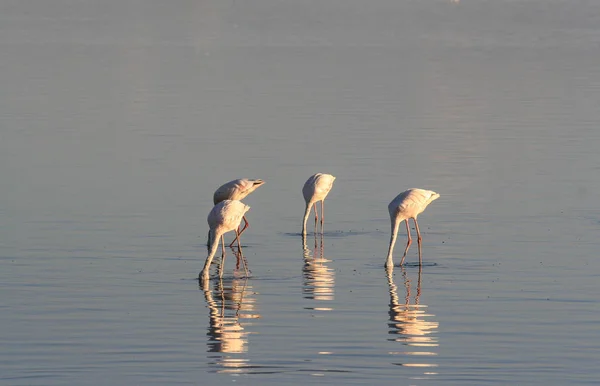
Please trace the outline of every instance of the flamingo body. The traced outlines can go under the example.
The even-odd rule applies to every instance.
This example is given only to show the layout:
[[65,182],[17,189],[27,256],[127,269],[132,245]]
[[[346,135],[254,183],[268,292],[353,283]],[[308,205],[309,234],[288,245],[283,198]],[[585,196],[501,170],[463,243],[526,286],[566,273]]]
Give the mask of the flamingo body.
[[406,221],[407,234],[408,238],[408,242],[403,256],[400,265],[403,264],[409,247],[412,241],[409,228],[408,219],[412,218],[415,223],[415,226],[418,237],[419,259],[419,265],[422,265],[421,246],[421,237],[417,219],[418,215],[423,212],[430,203],[441,196],[433,191],[415,188],[407,190],[401,193],[392,200],[388,206],[391,223],[391,236],[387,258],[385,266],[389,268],[393,266],[392,256],[399,226],[402,221]]
[[303,220],[303,227],[302,234],[306,235],[306,225],[309,214],[310,214],[311,206],[314,205],[315,215],[315,229],[317,225],[318,215],[316,205],[317,202],[321,201],[321,234],[323,231],[324,216],[323,211],[324,205],[324,201],[331,189],[336,178],[332,175],[328,174],[318,173],[311,176],[304,185],[302,190],[306,205],[305,214]]
[[[219,241],[224,234],[233,230],[237,230],[243,217],[250,207],[238,200],[224,200],[215,205],[209,214],[207,220],[210,228],[209,232],[211,241],[210,250],[203,269],[200,273],[200,278],[206,280],[209,276],[209,269],[215,254],[218,247]],[[221,265],[221,276],[223,267]]]
[[219,187],[214,193],[213,200],[215,205],[224,200],[240,200],[240,201],[265,183],[265,181],[260,179],[237,179],[228,182]]

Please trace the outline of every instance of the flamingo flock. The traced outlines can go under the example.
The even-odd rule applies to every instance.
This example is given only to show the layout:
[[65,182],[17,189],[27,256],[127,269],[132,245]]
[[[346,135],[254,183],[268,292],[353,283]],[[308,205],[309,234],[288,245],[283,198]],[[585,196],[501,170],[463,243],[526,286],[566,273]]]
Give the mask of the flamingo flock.
[[[237,179],[225,183],[216,190],[213,197],[214,206],[210,212],[207,219],[209,227],[208,240],[209,252],[203,268],[199,275],[199,279],[206,282],[209,278],[209,272],[211,264],[220,244],[222,245],[222,259],[219,268],[219,276],[222,277],[225,257],[225,251],[224,234],[231,231],[235,232],[235,239],[230,243],[231,248],[237,240],[238,252],[238,266],[240,257],[247,277],[248,273],[246,261],[242,253],[241,244],[239,240],[240,236],[250,225],[245,215],[251,208],[241,201],[266,182],[260,179]],[[409,248],[412,242],[408,220],[413,219],[417,235],[419,262],[422,266],[422,239],[417,220],[418,215],[422,213],[430,203],[440,197],[438,193],[428,190],[413,188],[398,194],[390,203],[388,207],[391,223],[391,234],[385,267],[389,270],[394,266],[392,256],[400,224],[405,220],[408,240],[401,260],[399,265],[402,266]],[[331,190],[336,177],[330,174],[316,173],[308,178],[303,187],[302,191],[306,204],[302,228],[302,236],[306,237],[307,220],[313,207],[315,215],[315,233],[323,233],[324,217],[324,201]],[[317,209],[317,202],[321,202],[320,232],[318,232],[319,217]],[[243,219],[245,226],[239,228]]]

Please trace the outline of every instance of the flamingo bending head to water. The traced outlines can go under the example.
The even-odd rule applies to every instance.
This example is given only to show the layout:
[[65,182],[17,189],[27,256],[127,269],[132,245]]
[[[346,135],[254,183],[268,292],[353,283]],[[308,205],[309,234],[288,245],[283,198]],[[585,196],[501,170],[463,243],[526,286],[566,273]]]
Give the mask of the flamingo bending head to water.
[[324,201],[332,187],[336,177],[329,174],[318,173],[311,176],[306,182],[302,190],[306,204],[305,215],[304,213],[302,234],[306,236],[306,224],[312,206],[314,205],[315,217],[315,233],[317,230],[318,215],[317,210],[316,203],[320,201],[321,203],[321,233],[323,233],[324,211]]
[[[224,234],[230,231],[237,231],[243,217],[250,207],[238,200],[224,200],[215,205],[209,214],[207,220],[210,228],[209,233],[211,241],[210,250],[203,269],[198,277],[202,280],[207,281],[209,277],[209,272],[211,263],[218,248],[219,242]],[[219,273],[221,277],[223,273],[224,259],[224,254]],[[247,268],[242,255],[242,259],[247,275]],[[236,238],[239,244],[238,234],[236,232]]]
[[419,260],[419,265],[422,265],[421,244],[422,239],[417,220],[418,215],[423,212],[430,203],[441,196],[433,191],[415,188],[407,190],[401,193],[392,200],[388,206],[391,223],[391,236],[387,258],[385,266],[389,268],[393,267],[392,255],[398,231],[399,225],[402,221],[406,222],[408,241],[400,265],[403,265],[408,249],[412,242],[409,226],[408,219],[412,218],[415,224],[415,228],[417,233]]

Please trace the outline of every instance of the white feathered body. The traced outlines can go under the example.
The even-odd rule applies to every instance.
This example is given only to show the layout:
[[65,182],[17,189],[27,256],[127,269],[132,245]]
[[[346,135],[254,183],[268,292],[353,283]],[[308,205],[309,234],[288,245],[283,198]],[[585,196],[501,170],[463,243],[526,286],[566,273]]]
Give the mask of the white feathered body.
[[225,200],[216,204],[210,212],[207,218],[210,230],[215,234],[223,234],[227,232],[232,231],[238,228],[244,215],[251,207],[238,200]]
[[237,179],[228,182],[219,187],[215,192],[213,198],[214,205],[224,200],[241,200],[243,199],[259,187],[265,183],[265,181],[260,179]]
[[413,218],[417,218],[418,215],[423,212],[430,203],[440,197],[438,193],[428,190],[414,188],[405,191],[401,193],[392,200],[388,206],[388,209],[392,222],[400,222],[406,219]]
[[307,205],[324,200],[330,191],[336,178],[332,175],[328,174],[318,173],[309,178],[306,182],[303,187],[303,195]]

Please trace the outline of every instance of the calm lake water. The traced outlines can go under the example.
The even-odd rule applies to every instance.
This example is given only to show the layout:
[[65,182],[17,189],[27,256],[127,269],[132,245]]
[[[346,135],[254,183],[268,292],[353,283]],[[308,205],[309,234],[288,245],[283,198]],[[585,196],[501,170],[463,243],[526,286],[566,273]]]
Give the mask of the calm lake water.
[[[0,3],[0,385],[268,384],[487,385],[558,385],[595,384],[600,378],[599,299],[600,251],[600,2],[589,0],[407,0],[250,1],[35,0]],[[212,207],[212,193],[222,183],[240,177],[262,178],[268,182],[246,199],[250,228],[241,236],[252,277],[235,268],[233,251],[229,251],[224,278],[202,289],[196,279],[206,257],[207,214]],[[415,186],[442,194],[420,217],[425,265],[419,269],[415,242],[404,266],[389,275],[383,270],[389,237],[388,203],[402,190]],[[300,238],[304,181],[316,171],[338,177],[326,202],[325,235]],[[402,226],[394,261],[400,260],[405,234]]]

